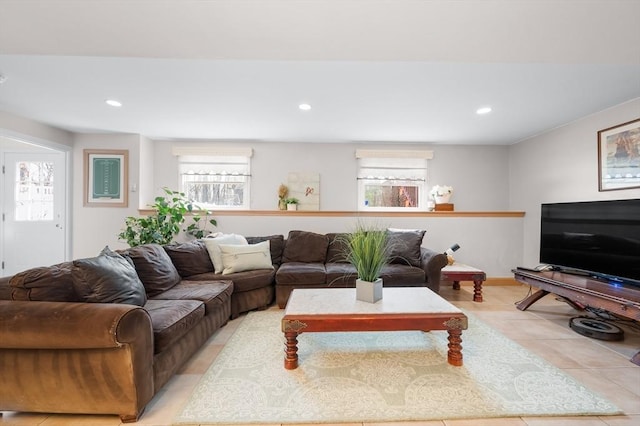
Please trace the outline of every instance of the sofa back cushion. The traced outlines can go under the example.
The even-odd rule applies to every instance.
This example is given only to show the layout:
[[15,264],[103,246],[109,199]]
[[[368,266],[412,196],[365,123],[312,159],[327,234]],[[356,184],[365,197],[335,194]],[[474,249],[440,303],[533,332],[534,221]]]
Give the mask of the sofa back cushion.
[[284,249],[282,263],[293,262],[318,263],[325,263],[329,241],[329,237],[325,235],[311,232],[297,230],[293,230],[289,232]]
[[184,243],[177,243],[163,246],[166,253],[167,253],[179,274],[182,278],[205,273],[214,272],[214,267],[204,242],[198,240]]
[[420,249],[426,230],[401,229],[389,228],[388,233],[387,242],[389,250],[390,264],[406,264],[417,267],[421,267],[421,251]]
[[347,263],[348,246],[347,239],[348,234],[344,233],[329,233],[325,235],[329,238],[328,252],[327,250],[326,261],[328,263]]
[[119,303],[143,306],[147,300],[145,289],[132,264],[122,256],[105,247],[98,257],[73,260],[72,277],[74,288],[83,301],[93,303]]
[[271,236],[251,237],[246,237],[248,244],[256,244],[268,240],[270,244],[270,251],[272,264],[275,266],[279,266],[282,262],[282,258],[284,247],[284,235],[269,235]]
[[146,244],[125,250],[122,254],[131,260],[148,296],[152,297],[171,288],[180,282],[181,278],[171,259],[163,247],[157,244]]
[[71,271],[72,271],[72,262],[66,262],[50,266],[33,268],[16,274],[10,278],[9,285],[11,288],[11,299],[16,300],[47,301],[72,302],[81,302],[81,298],[74,289]]

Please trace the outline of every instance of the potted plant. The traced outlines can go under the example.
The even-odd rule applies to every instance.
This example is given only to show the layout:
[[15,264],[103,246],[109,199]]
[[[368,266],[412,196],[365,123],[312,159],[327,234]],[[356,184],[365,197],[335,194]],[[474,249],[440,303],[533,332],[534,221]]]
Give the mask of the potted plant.
[[[210,213],[208,210],[202,210],[191,201],[187,199],[184,193],[163,188],[166,196],[158,196],[150,207],[154,209],[154,214],[144,217],[127,217],[125,221],[125,229],[118,235],[119,239],[126,241],[131,247],[152,243],[163,245],[171,243],[176,235],[181,231],[181,227],[190,213],[192,217],[192,223],[182,230],[186,234],[200,239],[209,233],[207,229],[207,225],[217,226],[216,220],[208,217]],[[203,221],[198,211],[204,212],[205,216]]]
[[285,200],[285,202],[287,206],[287,210],[297,210],[297,206],[299,202],[299,200],[298,199],[294,197],[290,197]]
[[386,229],[360,223],[353,232],[345,235],[346,251],[345,256],[347,261],[353,265],[357,272],[356,287],[356,299],[374,303],[382,298],[383,281],[380,275],[382,268],[389,263],[389,250],[387,240],[387,233]]

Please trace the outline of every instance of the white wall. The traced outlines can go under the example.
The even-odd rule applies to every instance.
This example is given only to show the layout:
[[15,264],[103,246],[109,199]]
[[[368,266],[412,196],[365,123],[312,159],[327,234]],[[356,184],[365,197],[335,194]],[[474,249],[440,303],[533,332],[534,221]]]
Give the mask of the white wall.
[[525,211],[523,234],[523,265],[535,267],[539,262],[540,207],[541,203],[640,198],[640,189],[632,189],[598,192],[598,184],[597,131],[640,118],[640,98],[584,118],[557,129],[511,146],[509,150],[509,180],[510,184],[509,197],[509,208],[513,210]]
[[[255,141],[233,143],[233,145],[254,148],[254,155],[252,159],[251,208],[257,210],[277,209],[277,190],[280,183],[287,183],[288,172],[314,172],[320,174],[320,209],[327,211],[353,211],[357,209],[357,194],[355,150],[359,148],[394,149],[421,149],[434,151],[434,158],[428,162],[428,173],[430,185],[451,185],[454,189],[453,202],[457,211],[505,211],[508,207],[508,147],[502,146],[438,145],[432,144],[380,145],[349,143],[339,144],[317,143],[280,143]],[[198,144],[229,146],[230,142],[176,141],[155,141],[155,186],[157,191],[164,186],[178,188],[177,158],[171,155],[171,147],[175,144],[190,146]]]

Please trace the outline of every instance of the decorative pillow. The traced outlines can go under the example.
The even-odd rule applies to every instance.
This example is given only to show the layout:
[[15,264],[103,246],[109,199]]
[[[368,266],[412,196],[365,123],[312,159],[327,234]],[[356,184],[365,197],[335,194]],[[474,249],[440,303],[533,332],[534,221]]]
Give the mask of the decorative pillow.
[[128,249],[121,254],[132,261],[138,276],[143,284],[148,296],[152,297],[172,288],[182,280],[170,257],[160,245],[156,244],[146,244]]
[[289,232],[283,254],[283,263],[290,262],[319,263],[325,263],[329,241],[329,237],[325,235],[304,231],[294,230]]
[[224,268],[219,247],[220,244],[233,245],[247,245],[248,243],[244,236],[234,234],[224,234],[211,238],[203,238],[202,240],[205,244],[211,260],[213,264],[215,273],[222,273]]
[[73,285],[77,293],[85,302],[100,303],[122,303],[143,306],[147,299],[145,289],[136,272],[135,268],[122,256],[105,247],[98,257],[92,258],[78,259],[73,261],[72,275]]
[[270,241],[266,241],[251,245],[230,245],[220,244],[219,247],[224,267],[222,273],[223,275],[250,270],[263,269],[273,269],[270,252]]
[[163,246],[181,277],[185,278],[194,275],[212,272],[214,271],[214,267],[204,242],[198,240],[182,243],[177,243]]
[[421,267],[421,247],[424,235],[426,232],[425,230],[411,229],[402,229],[388,228],[388,234],[387,241],[389,252],[389,263],[407,264],[412,266]]

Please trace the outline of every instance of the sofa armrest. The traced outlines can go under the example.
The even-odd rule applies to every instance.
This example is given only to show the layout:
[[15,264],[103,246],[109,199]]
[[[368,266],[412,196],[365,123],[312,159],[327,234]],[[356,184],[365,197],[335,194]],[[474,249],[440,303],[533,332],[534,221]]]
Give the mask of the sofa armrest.
[[428,287],[435,292],[439,294],[441,274],[441,270],[448,262],[446,255],[424,247],[421,247],[421,264],[422,268],[425,272]]
[[149,315],[143,308],[134,305],[116,304],[24,301],[8,301],[0,300],[0,348],[25,349],[78,349],[119,347],[140,339],[142,333],[142,341],[149,342],[153,332]]
[[86,303],[19,301],[0,300],[0,360],[0,375],[4,384],[0,387],[0,411],[13,411],[103,414],[117,414],[124,423],[137,420],[154,394],[153,349],[153,332],[150,317],[144,309],[134,305]]

